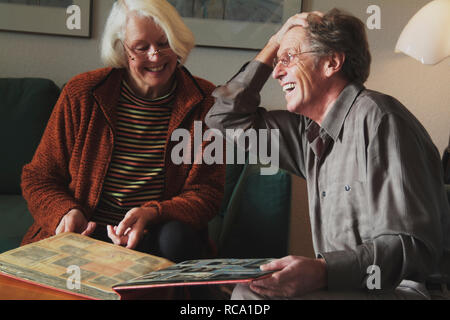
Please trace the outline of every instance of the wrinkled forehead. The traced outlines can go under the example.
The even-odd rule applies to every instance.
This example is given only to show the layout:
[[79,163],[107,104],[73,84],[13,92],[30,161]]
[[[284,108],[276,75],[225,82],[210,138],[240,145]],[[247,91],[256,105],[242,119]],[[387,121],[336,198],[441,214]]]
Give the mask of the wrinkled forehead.
[[298,52],[304,51],[305,49],[309,47],[309,42],[306,31],[303,27],[295,27],[291,29],[286,33],[282,39],[277,55],[280,56],[287,53]]

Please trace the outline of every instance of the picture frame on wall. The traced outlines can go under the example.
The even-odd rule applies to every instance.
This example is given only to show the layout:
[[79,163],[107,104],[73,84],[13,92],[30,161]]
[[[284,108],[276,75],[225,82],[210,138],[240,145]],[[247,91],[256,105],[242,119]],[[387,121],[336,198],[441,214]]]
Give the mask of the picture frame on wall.
[[168,0],[177,10],[183,18],[188,27],[193,31],[198,46],[235,48],[246,49],[253,49],[258,50],[263,48],[269,38],[280,29],[284,22],[291,16],[302,11],[302,0]]
[[92,0],[0,0],[0,30],[8,31],[67,36],[91,38],[91,24],[92,4]]

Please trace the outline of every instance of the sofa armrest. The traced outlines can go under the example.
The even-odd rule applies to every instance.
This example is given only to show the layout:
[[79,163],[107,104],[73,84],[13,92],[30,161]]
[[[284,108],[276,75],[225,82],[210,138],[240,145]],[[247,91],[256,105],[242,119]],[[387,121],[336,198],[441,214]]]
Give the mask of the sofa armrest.
[[53,81],[47,79],[35,78],[0,78],[0,149],[5,151],[0,159],[0,194],[20,194],[20,180],[23,165],[31,161],[33,155],[38,145],[51,113],[60,93],[59,89]]
[[21,195],[0,195],[0,215],[1,219],[0,230],[0,253],[13,249],[19,246],[24,235],[33,222],[33,219],[27,208],[27,204]]

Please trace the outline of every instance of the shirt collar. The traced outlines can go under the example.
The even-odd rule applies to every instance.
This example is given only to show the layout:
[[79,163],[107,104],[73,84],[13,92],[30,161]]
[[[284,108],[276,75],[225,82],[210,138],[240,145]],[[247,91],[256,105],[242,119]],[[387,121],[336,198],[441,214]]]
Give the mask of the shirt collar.
[[361,83],[351,83],[346,86],[337,99],[333,104],[329,112],[326,116],[321,126],[332,139],[336,141],[342,129],[345,120],[359,93],[366,88]]

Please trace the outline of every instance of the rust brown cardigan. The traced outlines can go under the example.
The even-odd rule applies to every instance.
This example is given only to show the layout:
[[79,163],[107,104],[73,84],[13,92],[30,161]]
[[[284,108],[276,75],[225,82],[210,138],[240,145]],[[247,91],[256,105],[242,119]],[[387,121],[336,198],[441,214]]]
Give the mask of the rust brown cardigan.
[[[22,245],[54,235],[57,226],[64,215],[72,209],[77,208],[81,210],[89,221],[98,202],[113,150],[115,135],[115,108],[118,102],[124,69],[105,68],[78,75],[66,84],[51,116],[41,141],[31,162],[24,166],[22,174],[22,190],[35,223],[30,227],[23,240]],[[160,221],[177,220],[187,223],[200,230],[206,228],[208,222],[218,211],[223,194],[225,171],[225,165],[188,164],[174,165],[171,160],[171,149],[179,142],[170,140],[172,132],[179,127],[189,130],[191,134],[191,146],[193,146],[194,128],[194,121],[202,121],[213,103],[211,95],[214,85],[202,79],[194,77],[184,68],[178,68],[176,72],[177,82],[176,96],[165,147],[166,182],[162,201],[151,201],[142,206],[157,206]],[[203,123],[203,132],[207,127]]]

